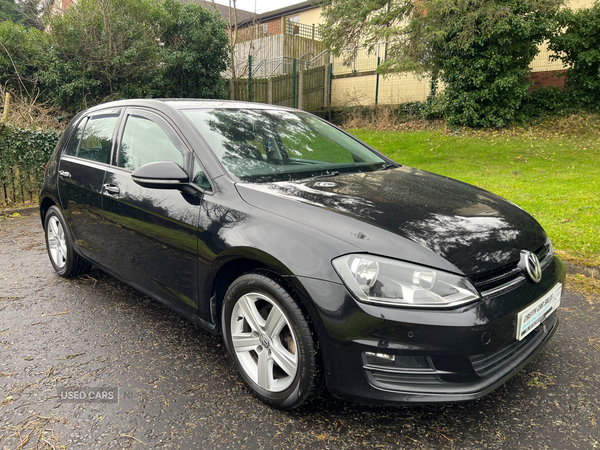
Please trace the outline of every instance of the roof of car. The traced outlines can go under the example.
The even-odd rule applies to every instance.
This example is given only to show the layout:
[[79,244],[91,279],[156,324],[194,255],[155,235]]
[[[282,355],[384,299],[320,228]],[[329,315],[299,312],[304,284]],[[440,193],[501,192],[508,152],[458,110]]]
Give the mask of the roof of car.
[[126,100],[120,100],[102,104],[91,108],[87,111],[91,112],[102,109],[130,106],[148,107],[163,110],[173,109],[180,110],[201,108],[222,109],[265,109],[293,110],[290,108],[276,105],[228,100],[202,99],[130,99]]

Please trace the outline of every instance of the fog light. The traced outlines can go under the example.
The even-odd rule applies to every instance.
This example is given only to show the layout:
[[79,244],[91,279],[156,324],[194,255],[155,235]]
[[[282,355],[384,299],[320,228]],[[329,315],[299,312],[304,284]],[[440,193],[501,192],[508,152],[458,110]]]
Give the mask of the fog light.
[[382,353],[378,353],[366,352],[366,354],[368,357],[372,357],[381,358],[386,360],[393,361],[395,360],[395,356]]
[[363,352],[363,363],[370,366],[388,367],[392,367],[400,369],[430,369],[434,366],[428,362],[429,358],[421,356],[391,355],[383,353],[369,352]]
[[395,366],[395,356],[383,353],[364,352],[367,364],[381,366]]

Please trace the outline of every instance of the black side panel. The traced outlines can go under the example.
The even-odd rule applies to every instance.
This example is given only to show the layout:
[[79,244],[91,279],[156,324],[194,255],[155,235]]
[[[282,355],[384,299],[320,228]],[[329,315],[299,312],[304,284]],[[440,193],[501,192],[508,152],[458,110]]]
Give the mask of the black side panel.
[[73,233],[77,250],[85,257],[93,262],[103,263],[106,259],[104,234],[102,213],[101,194],[106,166],[76,158],[64,155],[59,164],[58,187],[62,209]]
[[164,190],[144,188],[134,182],[129,171],[113,167],[107,171],[105,182],[114,192],[104,191],[103,203],[108,244],[107,251],[111,256],[107,264],[118,276],[133,283],[179,309],[195,315],[198,309],[197,274],[196,267],[198,220],[200,203],[198,198],[190,198],[176,190]]

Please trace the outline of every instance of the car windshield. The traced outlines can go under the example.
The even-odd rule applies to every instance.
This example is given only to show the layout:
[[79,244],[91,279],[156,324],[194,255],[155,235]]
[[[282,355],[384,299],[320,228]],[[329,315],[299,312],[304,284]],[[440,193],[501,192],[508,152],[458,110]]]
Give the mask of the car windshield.
[[205,140],[228,172],[241,180],[252,182],[268,182],[324,176],[333,176],[340,173],[373,171],[381,168],[387,162],[363,145],[327,123],[309,114],[282,110],[222,109],[191,109],[183,111]]

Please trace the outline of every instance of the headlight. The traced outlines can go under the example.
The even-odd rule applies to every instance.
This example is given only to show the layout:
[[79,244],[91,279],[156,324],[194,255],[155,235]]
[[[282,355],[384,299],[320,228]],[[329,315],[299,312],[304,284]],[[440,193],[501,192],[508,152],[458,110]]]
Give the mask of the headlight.
[[386,258],[368,255],[355,254],[342,256],[332,261],[334,267],[348,289],[360,300],[364,302],[391,305],[430,308],[438,308],[453,307],[471,302],[480,298],[479,294],[467,278],[445,272]]

